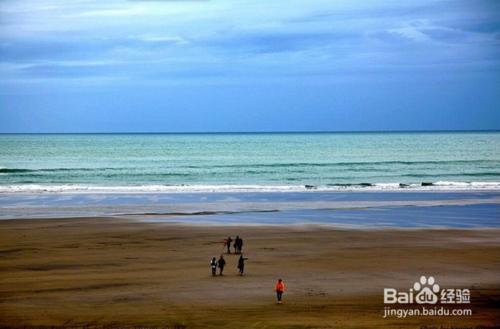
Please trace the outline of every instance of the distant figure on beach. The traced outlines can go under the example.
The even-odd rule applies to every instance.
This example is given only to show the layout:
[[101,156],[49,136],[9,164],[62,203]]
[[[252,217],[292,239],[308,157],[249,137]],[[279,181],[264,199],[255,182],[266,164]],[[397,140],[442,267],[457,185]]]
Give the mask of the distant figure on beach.
[[217,263],[219,268],[220,273],[219,274],[221,277],[223,274],[223,272],[226,262],[223,257],[223,255],[221,255]]
[[229,254],[231,253],[230,249],[232,241],[233,241],[231,237],[228,237],[226,240],[227,253]]
[[235,252],[236,254],[240,254],[242,250],[243,242],[243,240],[238,236],[236,236],[234,244]]
[[244,273],[244,269],[245,263],[244,265],[245,260],[248,260],[248,258],[244,258],[243,255],[241,255],[238,261],[238,263],[237,268],[239,269],[239,273],[241,277]]
[[238,249],[240,254],[242,253],[243,241],[243,239],[239,238]]
[[277,303],[280,304],[282,303],[282,296],[285,290],[285,286],[283,280],[281,279],[280,278],[276,284],[275,289],[277,297]]
[[210,263],[211,270],[212,272],[212,276],[216,276],[216,272],[217,264],[218,263],[216,259],[216,257],[213,257]]
[[239,236],[236,236],[235,240],[234,241],[234,246],[233,246],[235,250],[235,254],[239,254],[239,248],[238,250],[239,242],[239,238],[240,240]]

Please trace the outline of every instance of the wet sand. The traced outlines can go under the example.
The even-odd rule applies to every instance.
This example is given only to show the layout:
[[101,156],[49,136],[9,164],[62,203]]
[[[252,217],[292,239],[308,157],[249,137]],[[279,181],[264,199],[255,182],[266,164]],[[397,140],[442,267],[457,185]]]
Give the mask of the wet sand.
[[[42,326],[87,327],[212,328],[419,328],[423,325],[441,327],[500,326],[500,229],[479,230],[427,229],[342,230],[316,226],[282,226],[240,227],[194,226],[165,223],[149,223],[117,218],[82,218],[75,219],[0,220],[0,327],[31,327]],[[407,289],[422,275],[433,275],[442,287],[472,289],[471,316],[383,318],[383,288],[388,287]],[[226,255],[227,265],[224,277],[210,277],[209,260],[223,252],[223,238],[238,235],[243,236],[245,257],[249,258],[246,265],[246,276],[237,276],[237,255]],[[283,305],[275,305],[273,290],[275,279],[283,277],[287,286]]]

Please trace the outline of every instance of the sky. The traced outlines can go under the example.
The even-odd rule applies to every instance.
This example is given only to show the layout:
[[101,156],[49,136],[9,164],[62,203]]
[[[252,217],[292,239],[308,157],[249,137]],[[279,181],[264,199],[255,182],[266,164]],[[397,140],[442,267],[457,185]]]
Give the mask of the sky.
[[400,1],[302,1],[150,0],[71,0],[0,0],[0,132],[187,132],[437,130],[500,130],[500,1],[442,1],[438,0]]

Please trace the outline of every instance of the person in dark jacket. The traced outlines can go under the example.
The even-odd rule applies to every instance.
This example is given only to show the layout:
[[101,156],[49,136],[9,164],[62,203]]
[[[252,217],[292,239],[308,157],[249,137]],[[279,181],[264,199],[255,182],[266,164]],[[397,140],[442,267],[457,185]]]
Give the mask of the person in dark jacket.
[[226,262],[223,257],[223,255],[221,255],[217,263],[219,268],[219,275],[222,276],[223,276],[223,272]]
[[211,270],[212,272],[212,276],[216,276],[216,272],[217,264],[218,263],[216,259],[216,257],[213,257],[210,263]]
[[228,237],[226,241],[227,253],[230,254],[231,252],[230,250],[231,244],[233,240],[232,241],[231,237]]
[[244,273],[245,260],[248,260],[248,258],[244,258],[243,255],[241,255],[238,261],[238,263],[237,268],[239,269],[239,273],[241,277]]
[[234,244],[235,254],[239,254],[239,240],[240,240],[239,236],[236,236],[235,241],[234,239]]
[[238,247],[240,255],[242,253],[243,243],[243,239],[239,238],[239,244],[238,242],[239,247]]

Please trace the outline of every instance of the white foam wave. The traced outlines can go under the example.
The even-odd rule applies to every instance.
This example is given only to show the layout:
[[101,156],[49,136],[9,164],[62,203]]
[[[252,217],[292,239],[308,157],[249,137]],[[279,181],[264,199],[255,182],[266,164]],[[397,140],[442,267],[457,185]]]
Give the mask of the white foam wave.
[[317,186],[305,185],[147,185],[125,186],[107,186],[85,185],[70,184],[58,185],[40,185],[32,184],[10,185],[4,185],[0,186],[0,193],[192,193],[201,192],[205,193],[216,192],[305,192],[352,191],[365,191],[416,190],[431,191],[436,190],[440,191],[467,190],[500,190],[500,182],[461,182],[439,181],[434,183],[416,184],[385,183],[350,185]]
[[398,183],[375,183],[374,186],[381,189],[398,189],[403,186]]

